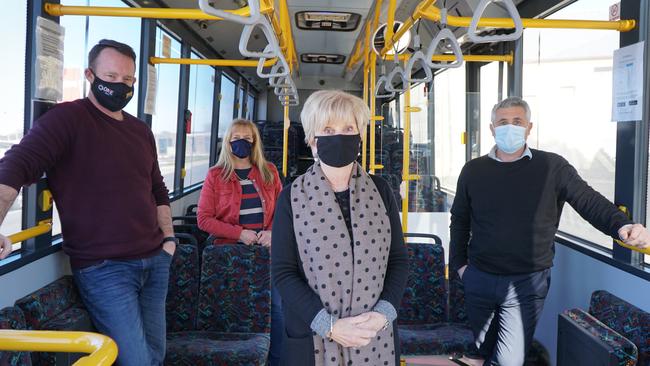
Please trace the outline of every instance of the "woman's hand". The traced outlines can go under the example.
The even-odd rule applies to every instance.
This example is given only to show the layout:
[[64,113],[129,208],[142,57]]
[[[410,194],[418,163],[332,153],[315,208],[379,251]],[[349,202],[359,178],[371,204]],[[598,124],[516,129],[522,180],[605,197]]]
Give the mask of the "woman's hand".
[[271,246],[271,241],[272,235],[271,231],[260,231],[257,235],[257,243],[261,244],[262,246],[269,247]]
[[339,319],[334,323],[330,337],[335,341],[345,347],[360,347],[368,345],[373,338],[377,336],[377,332],[372,330],[361,328],[359,325],[370,320],[370,316],[368,312],[354,317]]
[[373,331],[378,332],[383,329],[386,324],[387,320],[386,316],[378,312],[372,311],[361,315],[368,315],[368,319],[364,322],[358,324],[359,328],[365,329]]
[[258,239],[257,238],[257,233],[251,230],[246,230],[246,229],[241,232],[239,239],[239,241],[247,245],[251,245],[256,243]]

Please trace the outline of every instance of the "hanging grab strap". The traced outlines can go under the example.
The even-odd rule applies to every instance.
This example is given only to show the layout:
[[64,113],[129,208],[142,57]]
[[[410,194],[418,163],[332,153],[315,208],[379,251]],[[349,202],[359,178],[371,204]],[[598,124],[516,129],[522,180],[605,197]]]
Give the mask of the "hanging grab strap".
[[[470,41],[477,43],[505,42],[518,40],[523,35],[523,26],[521,18],[517,9],[512,0],[481,0],[474,12],[467,34]],[[510,34],[502,35],[497,35],[479,36],[476,34],[479,21],[489,3],[501,1],[505,6],[515,26],[515,32]]]
[[[443,28],[438,33],[434,39],[430,43],[425,56],[425,60],[428,66],[433,69],[438,69],[457,68],[463,65],[463,55],[459,44],[454,34],[447,28]],[[436,53],[437,46],[446,38],[451,44],[453,52],[455,56],[455,61],[446,64],[440,63],[433,63],[432,58]]]

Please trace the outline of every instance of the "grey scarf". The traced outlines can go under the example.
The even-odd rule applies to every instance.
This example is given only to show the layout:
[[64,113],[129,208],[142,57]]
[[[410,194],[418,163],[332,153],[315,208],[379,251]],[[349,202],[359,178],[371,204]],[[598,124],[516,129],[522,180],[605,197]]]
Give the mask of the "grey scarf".
[[[378,300],[383,288],[390,248],[390,223],[386,209],[376,186],[368,174],[355,161],[350,182],[350,211],[353,235],[351,239],[336,198],[323,173],[319,163],[314,164],[306,173],[295,180],[291,190],[294,231],[303,268],[309,284],[319,296],[328,312],[337,318],[345,318],[371,311]],[[355,349],[345,347],[314,334],[315,365],[319,366],[362,365],[395,365],[393,330],[391,325],[388,329],[379,331],[377,336],[366,346]]]

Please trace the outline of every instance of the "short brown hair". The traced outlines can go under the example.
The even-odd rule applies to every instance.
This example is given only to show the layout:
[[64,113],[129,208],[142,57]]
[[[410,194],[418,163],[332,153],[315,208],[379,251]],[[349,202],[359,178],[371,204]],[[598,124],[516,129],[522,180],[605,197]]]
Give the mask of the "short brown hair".
[[90,68],[94,68],[96,60],[99,55],[103,49],[108,48],[112,48],[116,50],[120,53],[126,56],[131,58],[135,65],[136,59],[136,55],[133,49],[129,45],[112,40],[107,39],[103,39],[90,50],[88,57],[88,64]]

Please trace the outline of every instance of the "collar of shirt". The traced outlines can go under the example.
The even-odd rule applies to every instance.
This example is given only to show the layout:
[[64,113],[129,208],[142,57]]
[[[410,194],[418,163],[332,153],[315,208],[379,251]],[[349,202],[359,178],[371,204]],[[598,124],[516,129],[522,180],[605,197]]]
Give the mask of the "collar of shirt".
[[[525,157],[527,157],[532,160],[532,153],[528,146],[527,145],[522,155],[516,159],[511,162],[514,162],[520,160]],[[488,157],[499,162],[503,162],[496,156],[497,147],[495,144],[494,146],[490,151],[488,154]]]

